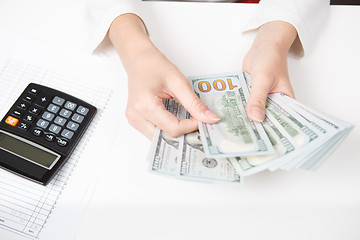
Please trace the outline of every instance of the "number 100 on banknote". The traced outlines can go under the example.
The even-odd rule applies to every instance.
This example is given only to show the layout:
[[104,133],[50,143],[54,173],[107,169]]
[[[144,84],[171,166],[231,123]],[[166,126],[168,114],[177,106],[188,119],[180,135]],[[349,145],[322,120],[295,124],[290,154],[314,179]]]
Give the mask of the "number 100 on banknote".
[[188,77],[195,92],[210,110],[222,118],[217,124],[206,124],[199,121],[199,129],[205,152],[209,157],[228,157],[273,154],[275,151],[261,123],[254,122],[247,117],[246,110],[246,106],[249,94],[244,75],[240,72],[236,73],[206,76]]

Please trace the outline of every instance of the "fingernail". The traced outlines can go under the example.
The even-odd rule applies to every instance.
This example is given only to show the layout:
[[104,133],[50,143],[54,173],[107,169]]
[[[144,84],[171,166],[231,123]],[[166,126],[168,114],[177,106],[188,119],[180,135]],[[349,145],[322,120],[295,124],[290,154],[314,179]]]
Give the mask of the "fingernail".
[[252,118],[254,121],[261,122],[264,120],[265,115],[264,111],[258,108],[252,108],[251,114],[252,116]]
[[219,121],[221,118],[220,117],[211,111],[210,110],[206,110],[205,113],[206,117],[212,119],[210,120]]

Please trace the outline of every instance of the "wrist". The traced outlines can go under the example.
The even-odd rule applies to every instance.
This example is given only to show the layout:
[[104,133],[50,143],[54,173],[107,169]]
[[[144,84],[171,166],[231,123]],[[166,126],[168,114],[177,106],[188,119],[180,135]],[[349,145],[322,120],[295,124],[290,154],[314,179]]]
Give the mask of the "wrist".
[[110,40],[114,46],[121,57],[130,56],[137,51],[141,51],[152,46],[152,42],[150,40],[148,36],[147,30],[142,20],[137,15],[129,13],[121,15],[114,20],[111,25],[108,32]]
[[114,46],[120,57],[123,63],[124,67],[128,70],[130,66],[132,66],[138,62],[138,59],[143,59],[140,57],[147,54],[145,53],[152,51],[156,48],[149,38],[147,30],[142,20],[137,15],[133,14],[123,14],[116,18],[111,25],[108,32],[110,40]]
[[260,27],[257,35],[252,47],[256,48],[271,47],[284,54],[287,54],[291,46],[295,40],[297,36],[297,31],[294,26],[289,23],[282,21],[273,21],[264,24]]

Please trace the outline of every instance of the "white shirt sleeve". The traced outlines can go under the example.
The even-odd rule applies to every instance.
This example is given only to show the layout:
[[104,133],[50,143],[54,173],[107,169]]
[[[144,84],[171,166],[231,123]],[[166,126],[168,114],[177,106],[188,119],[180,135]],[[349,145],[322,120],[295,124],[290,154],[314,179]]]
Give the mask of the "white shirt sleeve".
[[110,26],[114,19],[119,16],[126,13],[131,13],[139,15],[139,4],[140,0],[87,0],[86,13],[85,12],[86,20],[86,27],[88,31],[88,46],[91,51],[104,51],[111,46],[111,44],[107,34]]
[[297,39],[294,42],[289,51],[289,55],[297,57],[303,57],[304,52],[308,52],[312,44],[315,40],[317,31],[319,30],[326,19],[330,8],[329,5],[330,0],[261,0],[259,4],[257,13],[246,27],[243,33],[246,35],[254,37],[259,27],[267,22],[279,20],[287,22],[291,24],[296,28],[298,35]]

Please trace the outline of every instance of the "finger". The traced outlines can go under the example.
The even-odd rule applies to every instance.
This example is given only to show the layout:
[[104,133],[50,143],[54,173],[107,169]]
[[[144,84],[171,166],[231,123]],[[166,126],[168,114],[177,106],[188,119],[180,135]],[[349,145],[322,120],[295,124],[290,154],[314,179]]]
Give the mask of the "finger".
[[156,125],[170,136],[173,137],[177,137],[184,134],[197,130],[198,128],[197,120],[195,119],[189,119],[179,120],[171,113],[165,109],[162,104],[160,105],[159,105],[155,108],[153,108],[150,114],[146,114],[145,117],[149,121]]
[[262,122],[264,120],[265,116],[265,105],[267,97],[272,87],[272,81],[268,78],[258,76],[260,77],[253,77],[251,90],[249,98],[247,105],[247,113],[249,118],[253,120],[258,122]]
[[135,112],[127,112],[127,118],[130,125],[145,136],[150,140],[152,140],[153,135],[155,131],[156,126],[152,123],[144,118],[139,114]]
[[220,117],[207,108],[205,104],[199,99],[192,89],[189,82],[185,79],[178,78],[172,81],[170,85],[172,93],[174,94],[175,98],[179,100],[186,110],[196,119],[202,122],[209,123],[215,123],[219,121]]

